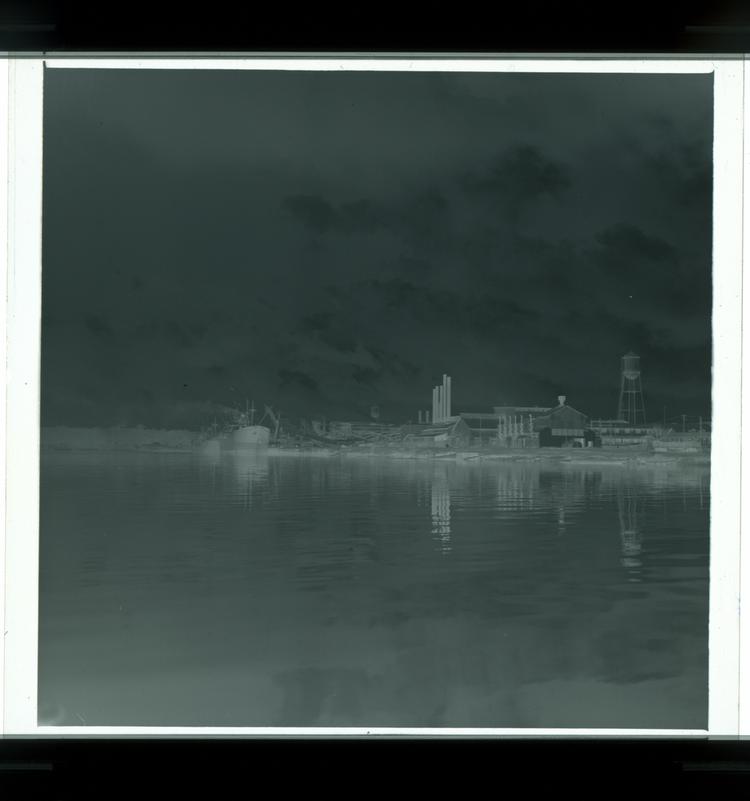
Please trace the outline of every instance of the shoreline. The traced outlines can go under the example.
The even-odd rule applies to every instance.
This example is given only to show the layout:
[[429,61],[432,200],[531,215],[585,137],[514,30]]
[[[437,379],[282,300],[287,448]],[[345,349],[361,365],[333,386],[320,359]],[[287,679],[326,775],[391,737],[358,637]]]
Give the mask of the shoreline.
[[710,467],[710,453],[683,452],[661,453],[643,449],[602,448],[592,449],[570,449],[548,448],[491,450],[471,449],[443,450],[410,450],[394,446],[388,447],[291,448],[271,446],[254,450],[227,452],[220,454],[209,454],[202,447],[138,446],[78,447],[67,445],[47,446],[41,445],[40,455],[58,454],[103,453],[157,454],[223,458],[252,457],[333,459],[338,458],[364,460],[387,459],[397,461],[441,462],[467,464],[539,463],[581,467],[652,467],[663,466]]

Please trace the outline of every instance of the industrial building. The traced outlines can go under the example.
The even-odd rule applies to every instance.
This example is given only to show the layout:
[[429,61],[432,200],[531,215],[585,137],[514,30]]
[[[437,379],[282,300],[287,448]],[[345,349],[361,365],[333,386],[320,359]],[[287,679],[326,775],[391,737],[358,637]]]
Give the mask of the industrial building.
[[611,420],[598,419],[589,421],[589,426],[599,437],[603,446],[610,447],[644,447],[656,436],[661,434],[660,430],[653,426],[631,426],[626,420]]
[[[558,405],[552,408],[539,405],[502,405],[493,407],[493,412],[462,412],[452,416],[452,378],[444,373],[441,385],[433,387],[431,415],[419,413],[419,425],[402,427],[406,437],[423,447],[425,441],[436,447],[438,442],[450,442],[452,447],[462,446],[512,448],[551,447],[589,447],[601,445],[601,438],[591,426],[587,416],[567,404],[565,396],[558,396]],[[427,422],[428,417],[432,419],[432,423]]]
[[498,418],[498,440],[501,445],[512,448],[523,447],[539,447],[539,438],[533,423],[536,418],[548,412],[550,408],[543,406],[531,406],[506,405],[494,407],[494,411]]
[[496,442],[498,435],[498,419],[497,415],[491,413],[469,412],[461,412],[458,416],[466,425],[470,433],[471,444],[480,446]]
[[601,442],[595,431],[590,428],[587,416],[570,406],[566,402],[566,396],[562,395],[558,397],[558,405],[533,419],[533,428],[538,434],[540,447],[585,447],[600,446]]
[[[465,422],[471,432],[471,443],[478,446],[495,445],[506,447],[533,447],[538,445],[538,437],[532,427],[532,417],[527,414],[462,412],[457,415]],[[508,410],[512,407],[495,407]]]

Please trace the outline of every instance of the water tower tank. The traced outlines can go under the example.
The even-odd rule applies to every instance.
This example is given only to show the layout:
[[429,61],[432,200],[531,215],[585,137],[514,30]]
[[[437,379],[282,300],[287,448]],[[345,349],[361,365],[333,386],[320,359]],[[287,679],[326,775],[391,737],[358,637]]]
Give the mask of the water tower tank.
[[625,378],[632,380],[638,378],[640,375],[640,361],[639,357],[631,351],[622,357],[622,373]]

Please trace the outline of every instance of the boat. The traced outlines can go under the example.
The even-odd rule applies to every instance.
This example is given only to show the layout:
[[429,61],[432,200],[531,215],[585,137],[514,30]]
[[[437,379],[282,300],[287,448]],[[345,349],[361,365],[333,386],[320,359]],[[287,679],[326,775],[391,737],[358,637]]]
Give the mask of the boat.
[[264,426],[258,425],[243,424],[240,422],[237,427],[222,433],[219,438],[219,443],[222,451],[232,451],[253,450],[267,447],[270,441],[270,429]]
[[[263,425],[254,423],[255,411],[254,405],[251,407],[247,407],[245,412],[236,412],[232,420],[207,441],[206,445],[214,448],[218,445],[219,451],[224,452],[253,451],[267,448],[271,439],[271,429]],[[276,421],[276,435],[278,432],[278,421]],[[270,410],[266,406],[266,414]],[[266,418],[265,414],[260,423]]]

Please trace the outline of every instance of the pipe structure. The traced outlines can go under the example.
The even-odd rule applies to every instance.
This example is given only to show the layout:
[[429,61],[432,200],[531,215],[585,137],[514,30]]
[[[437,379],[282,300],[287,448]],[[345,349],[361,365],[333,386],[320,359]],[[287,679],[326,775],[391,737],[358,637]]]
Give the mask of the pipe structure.
[[447,397],[446,408],[446,417],[449,418],[452,416],[451,406],[452,382],[451,377],[447,375],[446,392]]

